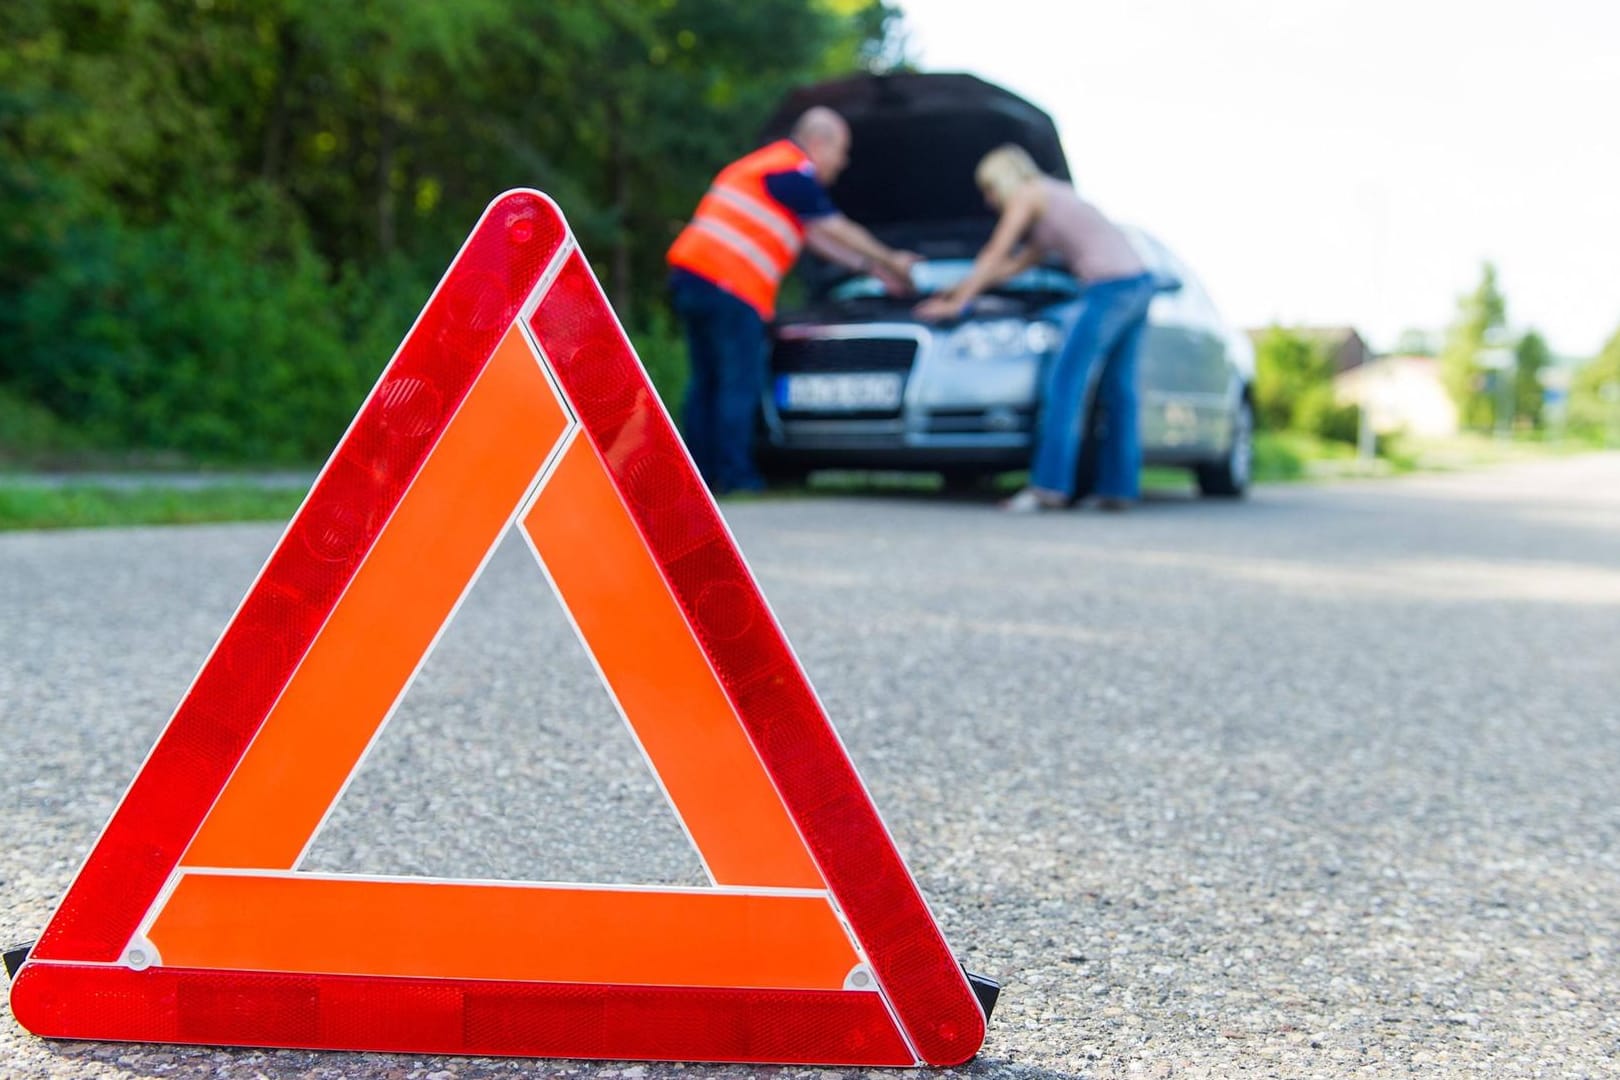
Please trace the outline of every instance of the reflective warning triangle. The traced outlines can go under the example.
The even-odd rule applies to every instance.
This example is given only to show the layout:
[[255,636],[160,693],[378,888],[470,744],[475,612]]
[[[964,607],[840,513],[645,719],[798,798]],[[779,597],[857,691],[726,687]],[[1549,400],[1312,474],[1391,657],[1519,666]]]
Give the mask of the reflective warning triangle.
[[[406,1052],[872,1065],[959,1064],[975,1054],[985,1034],[981,1009],[556,206],[540,192],[505,193],[487,209],[345,435],[170,721],[11,987],[11,1009],[27,1030],[52,1037]],[[503,535],[515,528],[531,547],[699,852],[713,887],[613,886],[361,876],[299,871],[301,857],[428,651]]]

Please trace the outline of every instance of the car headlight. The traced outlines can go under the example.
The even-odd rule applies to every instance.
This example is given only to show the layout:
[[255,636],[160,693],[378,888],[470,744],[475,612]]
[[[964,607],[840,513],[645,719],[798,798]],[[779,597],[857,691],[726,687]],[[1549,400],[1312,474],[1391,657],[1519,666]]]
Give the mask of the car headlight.
[[953,351],[960,358],[971,360],[986,360],[1025,352],[1027,325],[1020,320],[999,320],[965,323],[952,334],[951,342]]
[[1029,352],[1041,355],[1056,352],[1063,344],[1064,336],[1059,326],[1051,322],[1037,321],[1029,324],[1024,331],[1025,344]]

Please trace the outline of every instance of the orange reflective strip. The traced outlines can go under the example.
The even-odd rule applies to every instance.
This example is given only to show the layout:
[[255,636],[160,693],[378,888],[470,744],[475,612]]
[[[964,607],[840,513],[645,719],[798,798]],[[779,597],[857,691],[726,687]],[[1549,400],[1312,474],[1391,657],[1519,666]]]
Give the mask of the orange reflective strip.
[[188,848],[181,865],[266,869],[292,867],[437,633],[568,424],[568,418],[527,343],[514,324],[503,339],[372,548]]
[[571,445],[522,522],[634,731],[716,881],[721,884],[820,889],[826,887],[685,619],[593,446],[583,437]]
[[631,891],[322,877],[300,874],[269,876],[186,873],[147,934],[165,966],[372,975],[658,985],[839,989],[858,958],[825,896],[742,895],[711,891]]

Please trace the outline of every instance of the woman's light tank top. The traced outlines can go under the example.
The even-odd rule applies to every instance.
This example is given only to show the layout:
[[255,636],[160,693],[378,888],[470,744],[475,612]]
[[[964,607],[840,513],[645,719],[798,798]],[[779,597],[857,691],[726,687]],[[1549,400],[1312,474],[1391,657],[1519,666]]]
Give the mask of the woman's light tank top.
[[1146,268],[1125,234],[1094,206],[1081,198],[1070,184],[1050,177],[1042,177],[1037,181],[1043,187],[1044,209],[1030,232],[1030,241],[1046,253],[1058,255],[1076,276],[1088,283],[1133,277],[1146,272]]

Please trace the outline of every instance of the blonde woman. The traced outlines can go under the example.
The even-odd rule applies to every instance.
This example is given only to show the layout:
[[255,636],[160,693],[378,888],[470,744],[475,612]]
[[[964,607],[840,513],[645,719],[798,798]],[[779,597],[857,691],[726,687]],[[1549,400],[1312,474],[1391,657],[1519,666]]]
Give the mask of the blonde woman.
[[991,151],[979,163],[974,176],[988,204],[1000,214],[995,230],[960,284],[917,305],[917,315],[934,321],[961,318],[974,296],[1052,256],[1062,260],[1085,288],[1078,318],[1046,376],[1029,486],[1002,503],[1003,509],[1026,512],[1066,507],[1074,502],[1085,439],[1086,404],[1090,385],[1104,420],[1097,446],[1095,493],[1104,509],[1123,509],[1138,497],[1141,456],[1136,385],[1137,356],[1154,287],[1151,276],[1123,233],[1067,183],[1043,174],[1023,148],[1009,144]]

